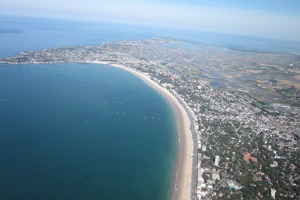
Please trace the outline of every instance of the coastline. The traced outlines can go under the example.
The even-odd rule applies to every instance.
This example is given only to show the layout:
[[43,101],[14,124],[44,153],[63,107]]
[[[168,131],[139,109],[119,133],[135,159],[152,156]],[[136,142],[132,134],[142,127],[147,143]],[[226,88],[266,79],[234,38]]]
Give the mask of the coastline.
[[170,196],[172,200],[190,200],[191,198],[192,169],[193,159],[192,155],[193,153],[193,143],[192,134],[190,128],[190,119],[187,112],[174,95],[165,88],[161,87],[159,84],[152,80],[147,76],[142,73],[118,64],[112,64],[108,62],[91,62],[98,64],[105,64],[120,68],[129,72],[137,76],[163,96],[171,107],[175,115],[176,123],[178,134],[177,160],[176,163],[176,172],[174,175],[174,181],[172,189],[171,188],[172,193]]

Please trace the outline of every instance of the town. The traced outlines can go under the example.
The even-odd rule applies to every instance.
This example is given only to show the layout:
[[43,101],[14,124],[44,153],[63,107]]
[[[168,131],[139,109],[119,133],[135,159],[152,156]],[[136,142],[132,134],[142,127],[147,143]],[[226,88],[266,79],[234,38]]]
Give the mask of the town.
[[[148,39],[150,40],[128,41],[102,44],[98,46],[80,47],[63,47],[32,52],[22,52],[18,56],[2,59],[0,63],[15,64],[72,62],[85,63],[101,62],[111,64],[118,64],[140,72],[146,75],[173,94],[186,109],[192,122],[191,127],[194,143],[192,195],[191,199],[297,199],[300,195],[300,160],[299,149],[300,115],[299,56],[292,54],[246,52],[220,49],[190,42],[167,39]],[[259,63],[261,67],[252,68],[253,62]],[[266,72],[268,67],[276,68],[271,72]],[[282,71],[287,71],[282,79],[280,75]],[[247,81],[243,81],[241,74],[247,77]]]

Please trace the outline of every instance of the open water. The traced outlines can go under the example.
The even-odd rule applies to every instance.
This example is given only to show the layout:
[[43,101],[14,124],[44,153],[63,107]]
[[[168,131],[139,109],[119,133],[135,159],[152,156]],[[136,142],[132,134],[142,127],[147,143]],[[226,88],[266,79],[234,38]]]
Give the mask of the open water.
[[[0,199],[7,200],[83,200],[166,200],[170,191],[175,165],[177,138],[173,113],[164,99],[155,91],[138,78],[123,70],[103,65],[69,63],[71,64],[27,65],[0,65]],[[22,51],[34,50],[71,45],[84,46],[124,40],[132,40],[159,37],[165,37],[195,41],[217,46],[247,50],[300,52],[299,45],[294,43],[208,33],[150,28],[148,27],[80,21],[69,21],[23,17],[0,16],[0,58],[15,55]]]
[[137,199],[142,200],[166,199],[170,191],[176,159],[176,133],[173,114],[165,100],[155,91],[141,80],[128,72],[110,66],[91,64],[74,64],[69,64],[0,66],[0,155],[1,159],[0,172],[0,199],[12,200],[16,199],[25,200],[48,200],[62,199],[67,200],[84,199],[97,200],[101,199],[114,200],[120,199],[127,200]]
[[22,51],[35,50],[72,45],[80,46],[93,45],[97,45],[106,42],[112,42],[124,40],[133,40],[159,37],[180,39],[194,41],[214,46],[231,48],[241,50],[283,52],[295,52],[300,53],[300,43],[296,42],[275,40],[234,35],[230,35],[214,33],[209,33],[176,29],[158,28],[143,26],[128,25],[107,23],[80,21],[62,20],[58,20],[42,18],[41,19],[28,17],[0,16],[0,58],[15,55]]

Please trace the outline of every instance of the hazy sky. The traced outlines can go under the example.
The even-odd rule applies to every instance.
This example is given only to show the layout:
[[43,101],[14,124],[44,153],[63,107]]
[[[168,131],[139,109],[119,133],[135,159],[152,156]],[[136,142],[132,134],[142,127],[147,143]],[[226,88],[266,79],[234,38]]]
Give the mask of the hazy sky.
[[0,14],[40,16],[49,17],[73,19],[82,19],[111,22],[162,26],[212,32],[238,34],[300,41],[300,0],[159,0],[78,0],[53,0],[49,1],[35,0],[2,0],[0,3]]

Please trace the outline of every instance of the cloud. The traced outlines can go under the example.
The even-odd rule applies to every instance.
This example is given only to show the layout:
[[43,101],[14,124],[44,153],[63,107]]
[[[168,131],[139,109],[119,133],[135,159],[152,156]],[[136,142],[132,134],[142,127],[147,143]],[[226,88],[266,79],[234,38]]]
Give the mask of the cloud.
[[299,16],[289,16],[275,13],[251,10],[233,9],[217,7],[213,7],[167,3],[144,1],[131,1],[119,0],[115,1],[77,0],[54,0],[50,1],[30,0],[25,1],[15,0],[5,1],[0,3],[0,8],[2,13],[15,13],[27,15],[32,15],[63,18],[84,19],[90,20],[115,22],[148,25],[152,25],[168,27],[181,28],[194,30],[236,34],[294,40],[299,40],[300,30],[300,20]]

